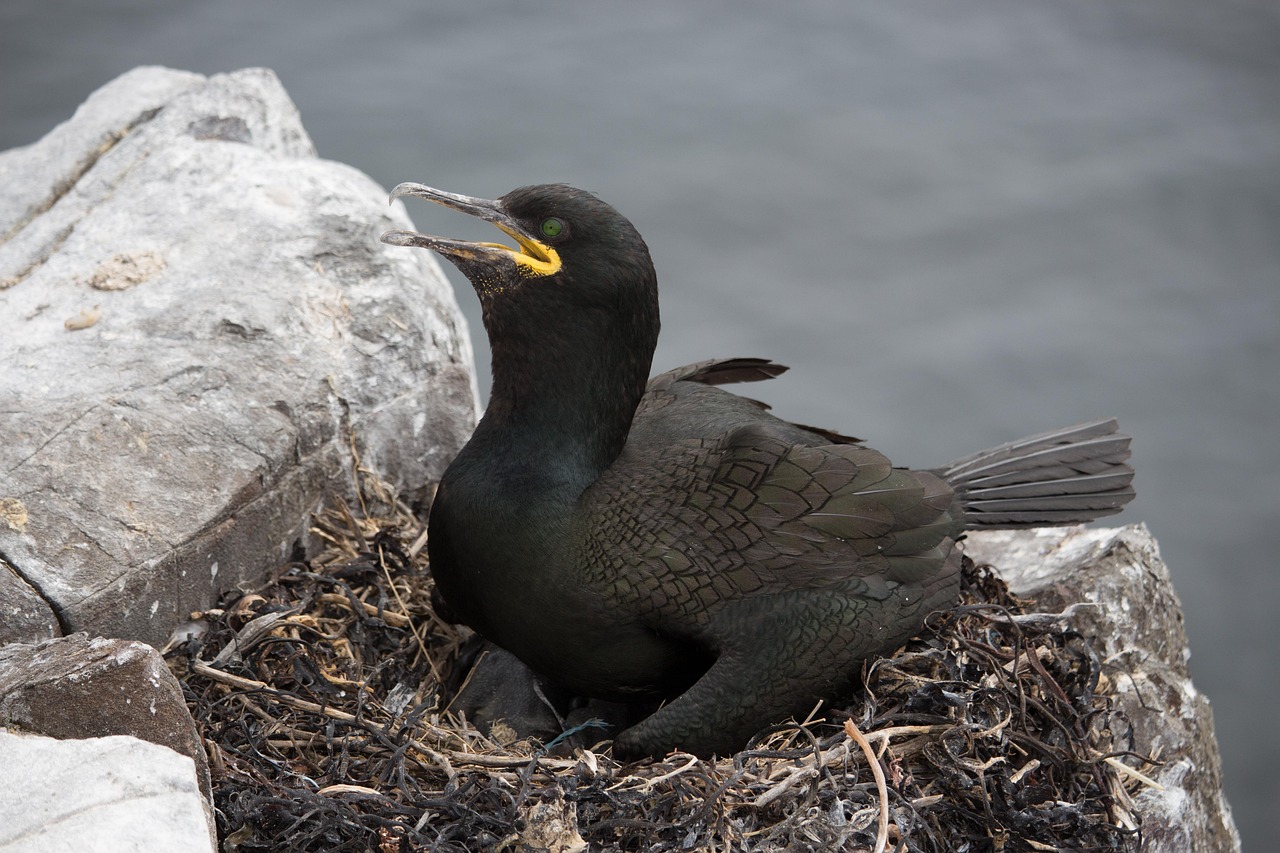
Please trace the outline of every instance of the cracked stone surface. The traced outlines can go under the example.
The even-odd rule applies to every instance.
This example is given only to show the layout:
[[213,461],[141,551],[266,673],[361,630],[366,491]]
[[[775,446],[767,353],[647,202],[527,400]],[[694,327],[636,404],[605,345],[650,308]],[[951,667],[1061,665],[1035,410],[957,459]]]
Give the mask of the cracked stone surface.
[[97,638],[77,634],[33,644],[13,643],[0,647],[0,724],[60,739],[80,739],[124,734],[165,746],[192,759],[202,792],[207,800],[212,800],[207,760],[199,732],[188,710],[181,686],[158,651],[138,641]]
[[429,254],[384,248],[376,239],[384,229],[412,227],[401,204],[386,205],[387,191],[353,168],[318,159],[296,109],[272,72],[256,69],[209,77],[161,68],[139,68],[95,91],[71,119],[34,144],[0,154],[0,374],[0,606],[23,613],[22,621],[5,620],[3,640],[32,640],[80,630],[161,644],[173,626],[232,586],[252,586],[305,540],[308,514],[333,493],[352,499],[355,462],[389,476],[405,502],[420,501],[473,428],[476,403],[470,341],[450,289]]
[[123,853],[213,853],[217,848],[212,815],[201,796],[191,759],[162,746],[126,736],[60,740],[0,729],[0,766],[5,767],[5,785],[0,786],[0,851],[7,853]]
[[1145,853],[1240,853],[1240,841],[1222,785],[1220,758],[1209,700],[1193,684],[1188,667],[1190,652],[1183,624],[1183,612],[1155,539],[1143,524],[1121,528],[1082,528],[975,532],[968,535],[964,549],[974,560],[995,566],[1016,595],[1032,599],[1038,612],[1066,613],[1069,624],[1093,642],[1139,750],[1160,760],[1163,766],[1147,773],[1165,789],[1146,788],[1134,800],[1141,817]]

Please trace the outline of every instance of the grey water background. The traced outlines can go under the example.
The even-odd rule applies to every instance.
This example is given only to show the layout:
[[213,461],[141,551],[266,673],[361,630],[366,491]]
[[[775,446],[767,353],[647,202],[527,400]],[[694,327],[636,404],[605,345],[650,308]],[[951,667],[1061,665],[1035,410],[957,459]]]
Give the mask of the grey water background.
[[[626,213],[646,237],[659,268],[665,324],[656,369],[713,356],[764,355],[793,366],[784,378],[750,389],[784,416],[861,435],[900,464],[926,466],[1037,430],[1111,414],[1133,435],[1139,497],[1115,523],[1147,522],[1158,537],[1185,607],[1195,682],[1212,699],[1230,799],[1247,848],[1268,849],[1280,835],[1277,639],[1272,617],[1280,598],[1275,539],[1280,520],[1280,6],[1269,0],[1029,3],[1024,0],[853,2],[539,3],[115,2],[8,0],[0,8],[0,149],[32,142],[68,116],[92,90],[137,64],[162,64],[211,74],[259,64],[278,71],[323,156],[357,166],[388,187],[412,179],[468,194],[494,196],[521,184],[561,179],[595,191]],[[410,205],[420,229],[491,240],[486,228],[422,203]],[[488,356],[474,294],[449,268],[474,336],[485,390]]]

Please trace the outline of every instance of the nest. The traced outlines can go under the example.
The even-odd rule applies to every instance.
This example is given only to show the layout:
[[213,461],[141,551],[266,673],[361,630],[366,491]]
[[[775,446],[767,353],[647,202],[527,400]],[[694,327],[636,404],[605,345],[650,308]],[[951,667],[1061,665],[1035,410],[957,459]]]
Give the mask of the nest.
[[313,532],[328,546],[313,559],[285,564],[270,585],[198,616],[207,630],[168,655],[207,745],[221,849],[230,853],[298,851],[663,851],[888,850],[930,853],[948,851],[1137,850],[1142,840],[1131,797],[1146,783],[1130,728],[1113,701],[1103,661],[1061,615],[1029,613],[989,568],[965,565],[961,606],[933,616],[917,638],[863,672],[866,688],[849,705],[763,731],[739,754],[711,762],[676,752],[662,760],[623,764],[610,758],[607,742],[559,756],[537,741],[498,742],[445,712],[468,633],[435,616],[421,521],[376,478],[363,472],[361,506],[355,511],[340,502],[315,518]]

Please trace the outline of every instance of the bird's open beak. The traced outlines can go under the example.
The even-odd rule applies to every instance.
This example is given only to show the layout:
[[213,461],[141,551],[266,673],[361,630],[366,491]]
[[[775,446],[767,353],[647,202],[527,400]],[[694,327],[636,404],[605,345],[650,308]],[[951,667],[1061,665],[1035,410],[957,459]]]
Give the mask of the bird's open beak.
[[380,240],[389,245],[427,248],[438,252],[455,261],[489,263],[510,259],[524,273],[535,276],[549,276],[559,271],[561,263],[558,253],[551,247],[530,233],[507,212],[500,201],[477,198],[449,192],[407,181],[395,187],[389,196],[391,201],[403,196],[419,197],[490,222],[515,240],[519,248],[514,248],[498,243],[466,241],[422,234],[411,231],[395,230],[384,233]]

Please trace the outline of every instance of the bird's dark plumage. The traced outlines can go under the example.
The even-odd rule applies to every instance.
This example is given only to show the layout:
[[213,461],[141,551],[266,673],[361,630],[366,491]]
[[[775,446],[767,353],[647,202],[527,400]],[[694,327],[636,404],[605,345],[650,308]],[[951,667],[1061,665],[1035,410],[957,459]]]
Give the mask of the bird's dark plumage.
[[1116,512],[1132,497],[1127,440],[1108,419],[1011,443],[934,470],[903,470],[855,439],[782,421],[760,405],[716,386],[771,378],[785,368],[757,358],[702,362],[647,379],[659,327],[656,278],[646,245],[628,220],[589,193],[561,185],[525,187],[493,202],[404,183],[392,195],[423,197],[492,222],[516,241],[516,248],[398,232],[383,235],[390,244],[434,248],[458,266],[478,292],[493,353],[492,400],[473,437],[446,471],[431,512],[428,547],[437,587],[458,617],[544,675],[583,695],[628,700],[670,699],[660,710],[618,735],[614,750],[621,755],[660,754],[677,748],[701,754],[733,752],[758,730],[842,691],[866,658],[893,648],[918,631],[928,613],[955,603],[961,554],[955,540],[968,528],[1073,524]]

